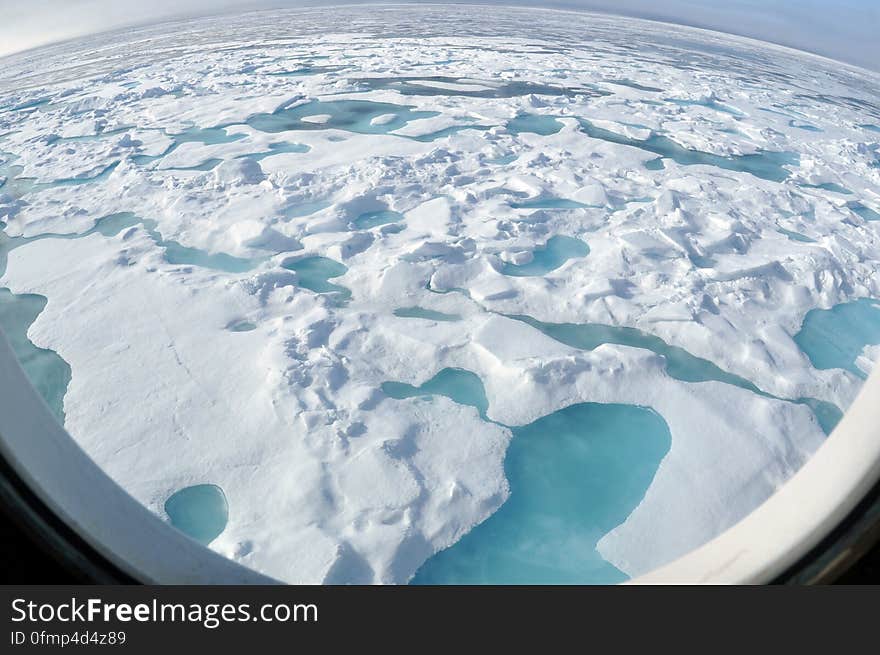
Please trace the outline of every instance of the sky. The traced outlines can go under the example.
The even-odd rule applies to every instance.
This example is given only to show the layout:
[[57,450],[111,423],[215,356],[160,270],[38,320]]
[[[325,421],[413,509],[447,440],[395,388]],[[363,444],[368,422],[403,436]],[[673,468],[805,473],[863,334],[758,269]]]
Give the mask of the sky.
[[[874,70],[880,70],[880,0],[553,0],[547,3],[536,0],[483,0],[475,4],[525,5],[598,11],[656,19],[734,33],[805,50]],[[126,26],[160,21],[185,16],[206,15],[239,10],[343,3],[352,1],[323,2],[318,0],[61,0],[0,0],[0,56],[61,40]]]

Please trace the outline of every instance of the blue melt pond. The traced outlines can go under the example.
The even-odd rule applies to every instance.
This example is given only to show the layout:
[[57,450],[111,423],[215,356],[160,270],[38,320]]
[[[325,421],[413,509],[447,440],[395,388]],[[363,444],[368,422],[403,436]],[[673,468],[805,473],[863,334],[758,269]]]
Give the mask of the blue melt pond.
[[[402,127],[414,120],[436,116],[438,112],[424,111],[414,111],[411,107],[388,103],[360,100],[316,101],[288,108],[283,107],[270,114],[257,114],[248,118],[247,124],[260,131],[274,133],[292,130],[321,130],[334,128],[364,134],[385,134]],[[325,122],[318,123],[303,119],[326,114],[330,118]],[[393,116],[388,120],[374,125],[372,121],[381,116]]]
[[625,581],[628,577],[601,557],[595,547],[600,538],[622,523],[642,499],[671,443],[671,435],[663,419],[651,410],[635,406],[586,403],[568,407],[512,431],[514,435],[505,460],[505,470],[512,494],[498,511],[449,548],[429,559],[415,574],[412,584],[611,584]]
[[396,308],[393,313],[396,317],[418,319],[443,322],[453,322],[461,320],[462,316],[455,314],[449,314],[419,307]]
[[442,395],[459,404],[474,407],[483,419],[487,421],[488,402],[482,382],[476,374],[462,369],[448,368],[442,370],[433,378],[418,387],[398,382],[385,382],[380,386],[384,394],[395,399],[436,395]]
[[818,369],[844,369],[863,379],[868,376],[856,366],[855,362],[866,346],[880,344],[880,302],[872,299],[861,299],[853,302],[839,304],[827,310],[812,310],[807,313],[800,331],[795,335],[794,340],[810,360],[813,366]]
[[505,275],[525,277],[530,276],[540,276],[557,269],[570,259],[584,257],[589,254],[590,250],[587,244],[575,238],[563,236],[554,236],[548,240],[544,248],[534,250],[532,261],[521,265],[505,263],[501,271]]
[[[665,421],[651,409],[630,405],[586,403],[566,407],[525,426],[512,428],[513,437],[505,459],[505,471],[512,495],[499,510],[455,544],[431,558],[415,573],[412,584],[608,584],[624,581],[628,577],[602,558],[595,547],[601,537],[623,522],[643,498],[661,461],[671,446],[671,436]],[[398,399],[441,394],[460,404],[476,408],[482,418],[487,421],[488,403],[482,382],[474,373],[460,369],[445,369],[419,387],[397,382],[385,382],[381,388],[387,396]]]
[[264,159],[278,154],[295,153],[304,153],[309,151],[310,147],[302,144],[294,143],[269,143],[267,151],[257,153],[240,155],[236,158],[249,158],[259,162]]
[[380,210],[378,211],[366,212],[361,214],[352,222],[356,229],[368,229],[386,224],[397,222],[404,218],[400,213],[389,210]]
[[165,258],[168,263],[175,265],[190,265],[232,273],[242,273],[251,270],[256,264],[256,260],[240,258],[223,253],[210,253],[200,249],[183,246],[175,241],[156,239],[157,244],[165,248]]
[[793,241],[804,243],[816,243],[815,239],[809,237],[800,233],[779,227],[777,231]]
[[200,543],[207,545],[223,532],[228,520],[228,505],[226,497],[221,488],[213,484],[201,484],[184,488],[171,495],[165,502],[164,509],[174,527]]
[[788,178],[791,173],[784,166],[797,166],[801,158],[796,153],[764,151],[758,153],[726,157],[704,152],[686,149],[667,137],[655,133],[646,139],[635,139],[596,126],[584,119],[578,118],[579,126],[590,137],[612,143],[631,146],[673,161],[683,166],[700,165],[714,166],[722,169],[748,173],[761,179],[776,182],[781,182]]
[[543,136],[547,136],[558,133],[564,125],[551,116],[526,114],[522,114],[507,122],[507,129],[514,134],[527,133],[533,133]]
[[659,93],[664,90],[654,87],[640,84],[628,79],[617,79],[615,80],[606,80],[608,83],[631,88],[642,91]]
[[304,202],[296,204],[292,204],[283,210],[283,216],[287,219],[309,216],[329,207],[332,203],[325,200],[317,200],[319,201]]
[[[228,133],[225,127],[215,127],[203,128],[195,126],[186,129],[178,134],[165,134],[172,139],[172,144],[159,155],[136,155],[131,158],[137,165],[143,165],[160,159],[168,155],[181,145],[190,142],[208,145],[216,145],[234,142],[246,138],[244,133]],[[194,170],[201,170],[197,166]],[[209,161],[203,164],[208,165]]]
[[352,291],[342,286],[329,282],[329,279],[344,275],[348,269],[342,264],[328,258],[314,256],[283,263],[281,267],[297,272],[299,286],[317,293],[324,293],[333,294],[339,300],[344,301],[350,299]]
[[226,329],[232,332],[248,332],[256,330],[257,326],[253,323],[244,319],[240,319],[227,324]]
[[215,145],[229,143],[245,138],[247,136],[242,133],[228,133],[224,127],[216,127],[202,128],[197,126],[188,128],[179,133],[167,135],[174,140],[174,147],[183,143],[192,142],[201,143],[207,145]]
[[860,203],[856,202],[851,204],[849,208],[855,213],[865,220],[868,221],[880,221],[880,213]]
[[588,207],[588,205],[572,200],[561,198],[549,198],[543,197],[523,201],[510,203],[511,207],[517,209],[575,209]]
[[26,337],[29,328],[46,306],[48,300],[43,296],[32,294],[15,295],[7,288],[0,288],[0,329],[6,336],[29,381],[47,404],[59,423],[64,424],[63,399],[71,379],[71,367],[54,351],[37,347]]
[[17,177],[21,172],[21,167],[12,166],[7,163],[0,165],[0,178],[4,179],[0,187],[4,193],[15,198],[19,198],[31,193],[40,192],[47,189],[82,185],[106,180],[119,164],[119,160],[108,165],[92,175],[84,175],[80,177],[64,178],[45,183],[38,182],[32,178]]

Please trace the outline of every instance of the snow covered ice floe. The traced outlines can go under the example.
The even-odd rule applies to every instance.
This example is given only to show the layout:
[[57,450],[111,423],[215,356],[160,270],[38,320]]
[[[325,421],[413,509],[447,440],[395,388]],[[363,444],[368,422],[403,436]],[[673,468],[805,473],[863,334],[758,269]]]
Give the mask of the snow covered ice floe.
[[[650,570],[719,534],[767,498],[809,458],[855,395],[877,356],[880,181],[880,81],[874,74],[780,47],[649,22],[552,11],[450,7],[387,7],[257,13],[133,29],[7,57],[0,73],[0,319],[32,379],[74,438],[122,487],[154,512],[231,559],[284,581],[318,583],[517,582],[504,560],[514,554],[527,581],[617,581]],[[547,485],[556,473],[571,486]],[[535,547],[534,530],[552,549]]]

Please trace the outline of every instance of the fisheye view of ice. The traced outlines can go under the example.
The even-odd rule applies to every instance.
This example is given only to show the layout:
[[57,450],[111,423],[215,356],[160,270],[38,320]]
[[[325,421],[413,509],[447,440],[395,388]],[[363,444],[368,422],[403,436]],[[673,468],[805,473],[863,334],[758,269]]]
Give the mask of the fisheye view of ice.
[[259,11],[122,29],[5,56],[0,67],[0,326],[32,384],[76,443],[132,497],[177,529],[231,560],[282,582],[324,584],[601,584],[625,582],[676,559],[735,525],[790,479],[822,444],[855,398],[880,350],[880,74],[758,40],[632,18],[544,9],[431,5],[347,7]]

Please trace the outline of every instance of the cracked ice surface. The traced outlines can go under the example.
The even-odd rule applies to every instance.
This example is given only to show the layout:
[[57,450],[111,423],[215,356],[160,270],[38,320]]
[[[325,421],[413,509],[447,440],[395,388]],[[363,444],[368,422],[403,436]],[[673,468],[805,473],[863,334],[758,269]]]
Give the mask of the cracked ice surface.
[[[623,403],[653,408],[669,425],[672,443],[640,505],[598,543],[600,555],[629,576],[644,572],[706,541],[752,510],[800,467],[825,436],[804,397],[848,407],[863,380],[850,369],[816,369],[794,339],[809,311],[878,296],[880,184],[880,80],[867,72],[767,44],[645,22],[547,11],[374,7],[251,14],[104,35],[6,58],[0,76],[0,220],[12,244],[0,286],[49,299],[27,333],[34,345],[57,352],[72,371],[63,406],[67,431],[124,488],[159,515],[171,494],[191,485],[215,483],[228,499],[228,525],[210,547],[253,568],[289,582],[406,582],[423,562],[493,514],[510,494],[502,465],[511,430],[578,402]],[[608,342],[591,349],[568,346],[512,315],[546,323],[634,327],[744,380],[762,393],[714,379],[696,382],[670,375],[661,356],[647,348]],[[447,367],[471,371],[485,385],[488,415],[444,397],[391,399],[380,390],[386,380],[419,386]],[[115,235],[92,230],[103,216],[139,216]],[[586,244],[542,267],[544,252],[570,238]],[[864,343],[855,370],[870,371],[877,344]]]

